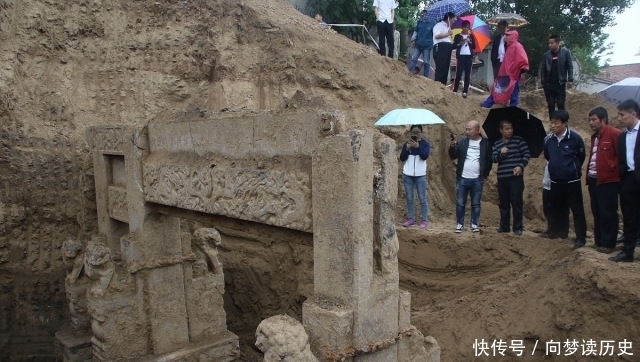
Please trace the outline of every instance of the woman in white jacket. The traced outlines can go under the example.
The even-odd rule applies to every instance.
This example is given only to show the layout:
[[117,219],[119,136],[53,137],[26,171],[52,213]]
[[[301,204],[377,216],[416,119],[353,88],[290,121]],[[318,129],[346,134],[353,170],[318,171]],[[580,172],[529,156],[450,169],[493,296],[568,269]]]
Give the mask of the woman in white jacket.
[[406,195],[408,219],[402,225],[408,228],[416,224],[414,205],[414,189],[417,189],[418,196],[421,207],[421,219],[420,228],[425,230],[428,226],[427,184],[426,176],[427,166],[427,161],[430,151],[430,145],[422,136],[422,125],[413,125],[410,127],[411,139],[404,143],[400,155],[400,160],[404,162],[403,171],[403,182]]

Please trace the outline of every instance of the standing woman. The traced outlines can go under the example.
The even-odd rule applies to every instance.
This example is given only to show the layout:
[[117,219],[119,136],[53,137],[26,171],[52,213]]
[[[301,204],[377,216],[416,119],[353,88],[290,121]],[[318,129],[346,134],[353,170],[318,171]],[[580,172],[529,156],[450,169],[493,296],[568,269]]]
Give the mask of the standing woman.
[[400,156],[400,160],[404,162],[403,171],[403,182],[406,195],[408,219],[402,225],[408,227],[415,225],[414,192],[416,188],[420,202],[421,208],[421,219],[420,228],[425,230],[428,226],[427,185],[426,177],[427,163],[426,161],[430,152],[430,145],[423,137],[421,125],[413,125],[410,127],[411,139],[404,143]]
[[456,18],[454,13],[449,12],[444,15],[443,20],[434,26],[433,31],[434,36],[433,41],[434,45],[433,56],[435,64],[435,81],[446,85],[450,66],[452,48],[451,39],[452,32],[451,27]]

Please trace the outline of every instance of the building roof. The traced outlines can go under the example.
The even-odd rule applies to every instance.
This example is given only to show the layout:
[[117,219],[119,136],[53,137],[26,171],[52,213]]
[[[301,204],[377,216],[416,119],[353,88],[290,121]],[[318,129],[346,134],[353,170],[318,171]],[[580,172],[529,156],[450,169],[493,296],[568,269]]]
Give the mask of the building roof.
[[627,78],[632,77],[640,77],[640,63],[632,63],[634,64],[616,65],[607,67],[601,69],[598,75],[594,76],[594,80],[604,83],[611,84],[615,83]]

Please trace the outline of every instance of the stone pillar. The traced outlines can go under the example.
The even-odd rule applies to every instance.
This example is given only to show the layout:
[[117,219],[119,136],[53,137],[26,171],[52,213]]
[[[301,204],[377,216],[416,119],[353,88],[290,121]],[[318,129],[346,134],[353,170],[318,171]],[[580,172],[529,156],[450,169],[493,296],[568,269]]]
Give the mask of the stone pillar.
[[[383,346],[383,340],[396,338],[398,334],[398,309],[397,264],[397,244],[394,226],[385,221],[376,223],[382,229],[374,231],[374,202],[383,206],[375,213],[387,215],[395,197],[393,183],[384,193],[388,200],[384,202],[374,201],[374,143],[371,131],[352,131],[325,139],[314,151],[312,165],[312,183],[314,251],[314,296],[303,304],[303,322],[310,335],[312,345],[316,353],[326,359],[330,355],[345,355],[350,350],[368,351],[372,345]],[[375,360],[394,361],[398,355],[393,346],[353,359],[358,361]],[[375,175],[380,182],[387,182],[389,169]],[[374,266],[374,240],[378,234],[375,248],[378,259]],[[389,143],[388,152],[393,157],[393,148]]]

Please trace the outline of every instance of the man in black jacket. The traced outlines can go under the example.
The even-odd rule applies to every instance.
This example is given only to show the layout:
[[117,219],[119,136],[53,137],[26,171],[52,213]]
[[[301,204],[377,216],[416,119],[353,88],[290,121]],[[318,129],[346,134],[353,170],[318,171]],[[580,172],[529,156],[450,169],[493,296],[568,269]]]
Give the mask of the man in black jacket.
[[506,51],[505,34],[507,27],[507,20],[501,20],[498,24],[498,33],[493,37],[492,41],[491,58],[493,73],[494,80],[496,78]]
[[623,225],[624,243],[622,251],[617,255],[608,259],[617,262],[632,262],[634,259],[634,252],[637,239],[639,235],[640,219],[640,137],[638,137],[640,126],[640,105],[635,101],[630,99],[623,102],[617,106],[618,114],[618,119],[625,128],[623,132],[618,136],[619,157],[618,159],[621,176],[620,187],[620,203],[623,219]]
[[557,103],[557,110],[565,110],[566,87],[571,88],[573,84],[573,59],[570,51],[564,47],[560,48],[560,35],[551,35],[548,41],[549,50],[544,54],[541,75],[541,81],[548,107],[550,118],[556,107]]
[[550,230],[546,233],[540,234],[541,237],[547,237],[552,239],[557,237],[566,238],[566,235],[559,234],[564,230],[568,230],[568,214],[569,208],[573,214],[576,237],[574,247],[576,249],[584,246],[586,242],[586,222],[581,185],[581,174],[582,166],[586,157],[584,141],[576,132],[568,128],[569,114],[563,110],[553,111],[551,118],[551,130],[553,134],[546,141],[544,147],[544,155],[548,162],[548,169],[551,182],[551,189],[550,194],[553,204],[552,212],[553,216],[550,221]]
[[461,233],[463,230],[466,201],[469,193],[471,197],[471,232],[479,232],[479,219],[481,208],[481,198],[484,181],[488,176],[492,166],[491,150],[491,146],[488,139],[483,137],[480,133],[480,126],[477,121],[473,120],[468,122],[465,128],[466,137],[461,138],[457,142],[452,135],[448,152],[452,160],[458,159],[456,173],[457,178],[456,189],[457,202],[456,209],[456,216],[457,224],[455,230],[456,233]]

